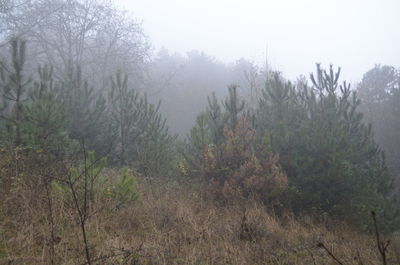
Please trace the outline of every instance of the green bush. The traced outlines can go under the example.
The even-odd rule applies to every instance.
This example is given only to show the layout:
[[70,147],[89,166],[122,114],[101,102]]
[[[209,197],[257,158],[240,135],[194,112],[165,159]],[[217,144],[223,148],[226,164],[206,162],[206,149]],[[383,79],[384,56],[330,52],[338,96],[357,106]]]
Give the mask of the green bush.
[[133,170],[127,167],[123,167],[120,174],[117,178],[114,184],[110,184],[107,188],[107,195],[111,198],[116,201],[118,209],[129,204],[133,203],[139,199],[139,195],[136,191],[136,186],[137,182]]
[[68,176],[64,176],[63,181],[55,180],[52,182],[52,186],[55,193],[62,197],[64,201],[70,204],[73,202],[72,196],[76,196],[79,202],[83,202],[85,198],[93,202],[95,198],[110,200],[112,201],[116,208],[121,208],[138,200],[139,196],[135,189],[136,189],[136,178],[132,170],[127,167],[123,167],[120,174],[114,179],[113,179],[106,175],[103,171],[105,167],[106,159],[104,158],[96,160],[94,152],[90,152],[84,164],[80,166],[70,168],[69,171]]

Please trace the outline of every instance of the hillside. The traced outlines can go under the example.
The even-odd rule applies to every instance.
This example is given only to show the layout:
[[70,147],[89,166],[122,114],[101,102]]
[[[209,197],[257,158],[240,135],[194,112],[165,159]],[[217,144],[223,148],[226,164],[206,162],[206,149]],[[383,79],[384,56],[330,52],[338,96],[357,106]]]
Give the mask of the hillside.
[[[374,235],[362,233],[345,224],[327,220],[318,222],[307,216],[294,218],[290,213],[276,215],[272,214],[260,203],[255,200],[238,201],[227,204],[216,203],[210,194],[196,184],[150,180],[141,180],[136,187],[141,197],[132,204],[119,208],[110,200],[106,200],[98,194],[93,199],[86,225],[89,250],[93,264],[251,264],[337,264],[323,248],[316,246],[321,243],[345,264],[382,264]],[[22,185],[14,188],[14,194],[1,202],[0,234],[0,264],[81,264],[86,264],[83,251],[84,243],[75,208],[64,201],[56,194],[52,195],[52,222],[49,216],[49,212],[44,195],[38,198],[29,187]],[[399,264],[395,257],[394,244],[389,247],[388,259],[390,264]],[[110,176],[114,174],[111,170],[107,172]],[[51,249],[54,245],[53,255]]]

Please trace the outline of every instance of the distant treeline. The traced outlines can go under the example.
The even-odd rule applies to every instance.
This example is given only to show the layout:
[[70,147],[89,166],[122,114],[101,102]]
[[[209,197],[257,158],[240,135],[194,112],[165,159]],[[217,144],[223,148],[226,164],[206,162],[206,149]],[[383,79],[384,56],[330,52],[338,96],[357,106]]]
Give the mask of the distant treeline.
[[[289,210],[299,214],[310,213],[319,218],[342,218],[368,230],[369,214],[372,209],[385,219],[386,229],[397,229],[400,223],[398,200],[399,150],[400,109],[398,105],[400,92],[400,73],[394,67],[378,65],[366,74],[355,90],[348,83],[340,81],[340,69],[330,66],[325,69],[318,64],[315,73],[291,83],[279,73],[241,59],[235,67],[227,67],[200,53],[192,53],[184,58],[161,51],[155,59],[150,56],[149,43],[140,25],[110,5],[94,1],[59,1],[42,0],[23,5],[13,2],[7,2],[1,13],[3,44],[0,52],[3,56],[0,67],[0,139],[2,147],[22,149],[25,154],[42,153],[58,161],[68,161],[88,150],[95,152],[97,158],[107,157],[107,167],[129,166],[142,176],[152,178],[172,178],[187,181],[201,181],[212,191],[218,201],[230,203],[238,199],[255,197],[277,212]],[[187,132],[179,137],[170,131],[166,118],[173,120],[174,131]]]

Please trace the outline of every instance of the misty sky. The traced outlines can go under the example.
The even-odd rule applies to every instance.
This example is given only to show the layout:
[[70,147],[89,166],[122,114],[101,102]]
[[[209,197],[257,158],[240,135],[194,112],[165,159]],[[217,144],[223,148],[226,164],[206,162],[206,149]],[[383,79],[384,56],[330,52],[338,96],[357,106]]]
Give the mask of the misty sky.
[[363,74],[377,63],[400,66],[400,0],[245,0],[138,0],[115,0],[119,6],[130,11],[137,19],[142,20],[144,29],[156,49],[164,47],[173,52],[185,53],[196,48],[224,62],[234,62],[242,56],[261,64],[265,61],[266,47],[268,45],[268,59],[273,68],[280,70],[288,77],[293,79],[300,75],[313,71],[315,62],[320,62],[326,65],[330,63],[342,66],[342,77],[352,82],[360,80]]

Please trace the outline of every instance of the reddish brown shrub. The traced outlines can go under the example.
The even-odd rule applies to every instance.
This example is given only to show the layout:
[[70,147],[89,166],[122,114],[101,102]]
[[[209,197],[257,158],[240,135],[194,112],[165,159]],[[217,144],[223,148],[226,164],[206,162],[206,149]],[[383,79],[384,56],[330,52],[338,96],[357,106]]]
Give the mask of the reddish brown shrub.
[[287,177],[278,164],[279,159],[279,155],[265,150],[266,146],[262,147],[260,151],[256,152],[254,147],[256,138],[255,131],[245,117],[241,117],[233,130],[225,126],[224,132],[225,142],[219,146],[209,145],[204,149],[203,156],[205,162],[203,166],[203,172],[206,179],[210,181],[210,188],[217,197],[228,199],[235,197],[246,197],[255,196],[261,198],[264,202],[276,203],[283,191],[287,188]]

